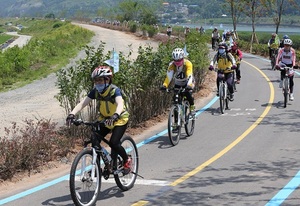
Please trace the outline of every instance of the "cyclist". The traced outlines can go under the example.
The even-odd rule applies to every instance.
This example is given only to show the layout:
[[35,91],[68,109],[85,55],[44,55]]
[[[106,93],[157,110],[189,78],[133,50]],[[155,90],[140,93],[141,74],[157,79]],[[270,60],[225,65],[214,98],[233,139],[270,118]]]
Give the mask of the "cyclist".
[[167,34],[170,38],[172,31],[172,27],[169,25],[167,28]]
[[[289,67],[293,68],[295,66],[296,60],[296,53],[294,49],[292,47],[292,40],[290,39],[285,39],[283,43],[284,43],[284,48],[280,49],[276,60],[276,69],[280,69],[280,63],[282,63]],[[289,97],[292,102],[294,99],[293,90],[294,84],[294,80],[293,82],[294,75],[293,71],[292,71],[289,76],[290,88],[290,95]],[[283,79],[285,75],[285,71],[283,70],[281,70],[281,80],[279,86],[282,89]]]
[[271,39],[269,39],[268,44],[269,52],[269,56],[270,60],[272,59],[272,55],[274,54],[277,55],[280,42],[279,41],[278,35],[276,33],[272,33]]
[[222,39],[222,43],[226,43],[226,44],[229,49],[232,45],[233,44],[233,40],[232,35],[230,31],[225,31],[227,32],[224,31]]
[[[234,95],[233,80],[234,82],[233,71],[237,68],[235,59],[232,54],[228,52],[228,48],[226,43],[220,43],[218,48],[218,52],[215,55],[209,67],[209,70],[214,70],[214,66],[216,62],[218,66],[218,73],[216,83],[217,81],[217,89],[219,89],[219,85],[221,78],[222,78],[220,74],[224,74],[225,75],[225,79],[227,83],[230,94],[230,101],[233,101]],[[217,91],[217,96],[219,95],[219,91]]]
[[185,87],[186,89],[184,94],[189,102],[190,106],[190,110],[193,115],[195,111],[194,99],[192,94],[194,87],[193,66],[192,64],[188,59],[184,58],[184,54],[185,56],[184,50],[180,48],[177,48],[173,50],[172,55],[173,61],[171,61],[168,67],[167,74],[167,75],[164,82],[162,87],[160,89],[165,91],[168,87],[173,78],[174,78],[175,89],[176,88]]
[[215,43],[218,42],[219,44],[220,34],[217,28],[215,27],[212,33],[212,49],[215,49]]
[[280,46],[278,47],[283,48],[284,46],[284,40],[286,39],[290,39],[288,35],[284,35],[280,42]]
[[236,61],[237,66],[236,71],[236,76],[237,80],[236,83],[239,84],[240,82],[241,77],[240,64],[241,61],[243,56],[242,52],[239,48],[238,50],[238,43],[236,42],[234,42],[229,51],[232,54]]
[[190,28],[188,27],[186,27],[184,31],[185,38],[186,37],[187,37],[190,32]]
[[[91,77],[93,81],[95,86],[83,100],[78,104],[75,107],[67,117],[67,124],[69,124],[75,119],[75,115],[79,112],[93,100],[95,99],[100,101],[100,108],[99,106],[100,115],[99,119],[100,121],[105,119],[105,126],[101,126],[99,135],[105,137],[108,133],[113,132],[109,141],[109,146],[119,154],[123,158],[124,162],[124,173],[127,174],[130,172],[131,164],[132,161],[120,143],[120,140],[125,132],[128,122],[129,114],[128,112],[121,94],[121,90],[116,86],[112,84],[112,80],[113,74],[109,66],[99,66],[92,72]],[[101,144],[99,139],[94,139],[94,143],[96,147]]]

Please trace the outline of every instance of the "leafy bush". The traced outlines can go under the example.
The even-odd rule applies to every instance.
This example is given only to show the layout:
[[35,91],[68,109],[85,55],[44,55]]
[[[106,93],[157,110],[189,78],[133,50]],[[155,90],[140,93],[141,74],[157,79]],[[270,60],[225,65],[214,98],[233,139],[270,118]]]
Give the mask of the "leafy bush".
[[74,142],[57,132],[56,124],[58,124],[45,119],[35,121],[33,120],[24,120],[25,127],[20,128],[14,122],[11,128],[6,128],[6,136],[11,138],[0,137],[0,154],[1,152],[0,161],[0,180],[4,180],[11,179],[18,171],[28,171],[29,175],[34,171],[38,170],[40,166],[45,165],[48,161],[58,160],[56,159],[66,157],[74,145]]
[[[189,54],[188,58],[191,60],[194,66],[194,71],[196,82],[196,91],[199,91],[200,86],[204,79],[206,70],[208,63],[208,49],[206,45],[206,39],[197,33],[191,33],[185,43],[179,40],[171,41],[159,45],[158,51],[154,51],[152,47],[148,46],[144,47],[139,47],[137,59],[133,61],[130,55],[125,56],[121,53],[119,54],[120,64],[120,71],[114,74],[113,83],[122,88],[129,97],[129,105],[131,117],[130,126],[134,127],[140,123],[164,112],[171,105],[171,95],[167,95],[159,91],[159,88],[162,84],[166,75],[167,68],[171,59],[171,53],[174,48],[187,46]],[[104,43],[102,42],[97,49],[89,47],[86,48],[87,57],[79,62],[78,66],[60,70],[57,74],[58,78],[57,84],[60,90],[59,94],[56,97],[64,108],[67,114],[93,87],[90,77],[91,72],[96,66],[104,64],[105,60],[110,59],[110,53],[103,54]],[[88,112],[84,111],[80,114],[84,118],[95,119],[97,114],[96,107],[97,103],[95,102],[87,108]]]

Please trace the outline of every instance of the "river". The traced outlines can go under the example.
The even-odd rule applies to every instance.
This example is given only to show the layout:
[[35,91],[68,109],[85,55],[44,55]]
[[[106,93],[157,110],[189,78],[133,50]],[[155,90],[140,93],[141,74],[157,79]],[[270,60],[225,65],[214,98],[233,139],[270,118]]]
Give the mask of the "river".
[[[187,26],[191,28],[197,28],[195,27],[201,28],[199,27],[203,26],[205,30],[212,29],[217,26],[218,30],[233,30],[233,26],[232,24],[228,24],[212,25],[214,26],[209,25],[193,24],[179,24],[184,27]],[[295,35],[296,34],[300,34],[300,27],[298,26],[293,27],[289,26],[287,27],[282,26],[278,28],[280,29],[279,30],[278,34],[291,34]],[[276,28],[274,24],[273,26],[268,26],[256,25],[255,30],[257,32],[268,32],[272,33],[275,32]],[[252,31],[252,26],[250,25],[237,25],[237,31]]]

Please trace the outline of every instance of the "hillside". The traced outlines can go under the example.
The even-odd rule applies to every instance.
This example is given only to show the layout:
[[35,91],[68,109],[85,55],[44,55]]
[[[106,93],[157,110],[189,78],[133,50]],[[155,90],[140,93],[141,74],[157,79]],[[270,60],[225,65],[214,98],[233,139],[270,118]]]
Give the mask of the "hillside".
[[83,1],[79,0],[31,0],[0,0],[0,17],[12,17],[16,16],[20,17],[27,16],[35,16],[42,17],[49,13],[54,13],[58,17],[65,17],[74,16],[80,12],[85,13],[94,13],[96,14],[99,7],[110,7],[115,4],[113,3],[119,0],[112,0],[108,1],[102,0],[87,0]]
[[[96,17],[99,10],[105,10],[106,16],[110,18],[116,17],[120,11],[118,7],[119,3],[126,0],[84,0],[86,1],[78,0],[0,0],[0,17],[45,17],[45,15],[52,13],[58,18],[69,18],[73,17],[88,18],[92,18]],[[147,8],[153,7],[156,14],[160,22],[174,23],[181,22],[179,23],[190,21],[195,22],[200,20],[213,19],[217,18],[222,19],[225,13],[230,18],[230,11],[226,5],[225,7],[227,1],[221,0],[184,0],[186,1],[178,0],[150,0],[152,1],[144,0],[132,0],[133,2],[137,2],[147,6]],[[300,0],[294,0],[298,5],[291,4],[286,1],[284,3],[284,14],[288,14],[291,16],[300,16]],[[299,23],[297,19],[289,19],[284,24],[297,24]],[[245,18],[241,18],[241,22],[246,22]]]

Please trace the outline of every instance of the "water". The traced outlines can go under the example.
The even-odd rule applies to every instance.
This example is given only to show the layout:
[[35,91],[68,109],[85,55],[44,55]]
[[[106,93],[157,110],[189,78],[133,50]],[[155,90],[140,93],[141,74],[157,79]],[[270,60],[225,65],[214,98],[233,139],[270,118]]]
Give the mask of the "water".
[[[280,25],[278,33],[281,34],[299,34],[300,32],[300,27],[298,26],[290,27],[292,26],[287,27],[281,26]],[[232,24],[222,24],[218,25],[209,26],[211,25],[205,25],[203,26],[205,30],[210,29],[214,29],[212,28],[217,27],[219,31],[228,30],[233,30],[233,28]],[[256,25],[255,27],[255,31],[258,32],[264,32],[275,33],[276,29],[277,28],[273,25],[274,26],[268,26]],[[237,25],[237,31],[252,31],[252,26],[250,25]],[[196,27],[200,28],[201,25],[199,24],[182,24],[183,27],[187,26],[191,28],[196,28]]]

